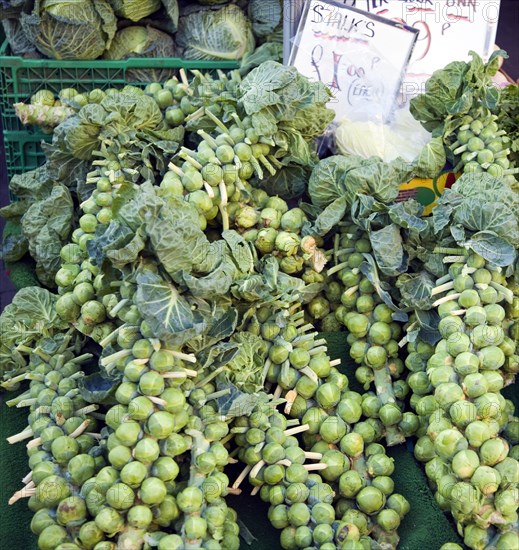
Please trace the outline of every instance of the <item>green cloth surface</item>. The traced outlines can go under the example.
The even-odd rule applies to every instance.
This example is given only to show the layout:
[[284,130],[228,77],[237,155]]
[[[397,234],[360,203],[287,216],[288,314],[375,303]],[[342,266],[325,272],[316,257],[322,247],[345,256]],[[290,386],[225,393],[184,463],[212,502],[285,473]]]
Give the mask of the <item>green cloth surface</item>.
[[[388,454],[394,458],[396,467],[393,476],[395,483],[395,491],[404,495],[411,504],[411,510],[400,525],[400,550],[437,550],[446,542],[461,542],[452,523],[444,513],[437,507],[422,468],[414,459],[410,443],[388,449]],[[11,393],[0,395],[0,461],[2,483],[0,485],[0,550],[37,550],[36,538],[30,531],[30,521],[33,514],[27,509],[26,500],[21,500],[9,507],[7,501],[22,485],[22,479],[28,472],[26,449],[24,442],[13,445],[7,443],[6,438],[26,428],[26,409],[8,409],[4,402],[17,394]],[[267,518],[268,505],[262,502],[258,496],[252,497],[245,492],[238,497],[228,496],[228,503],[238,511],[239,517],[245,524],[256,539],[250,547],[243,543],[241,548],[253,550],[270,550],[279,549],[279,532],[272,528]],[[321,335],[327,339],[331,358],[342,358],[342,371],[348,375],[351,389],[361,390],[354,379],[354,367],[351,363],[345,341],[345,333],[326,333]],[[518,397],[513,386],[506,389],[506,397],[513,400],[517,409]],[[237,476],[235,467],[229,473],[231,480]]]

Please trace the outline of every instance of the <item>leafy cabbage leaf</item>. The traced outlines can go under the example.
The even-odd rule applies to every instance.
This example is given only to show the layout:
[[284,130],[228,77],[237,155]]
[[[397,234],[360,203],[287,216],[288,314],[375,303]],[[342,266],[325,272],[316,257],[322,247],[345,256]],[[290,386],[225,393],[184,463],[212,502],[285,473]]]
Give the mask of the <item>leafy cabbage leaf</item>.
[[182,50],[182,57],[186,59],[209,60],[213,59],[238,60],[254,50],[255,41],[250,22],[240,8],[232,3],[217,10],[204,10],[180,16],[179,29],[176,35],[176,43]]
[[[103,58],[111,60],[116,60],[132,58],[167,58],[176,57],[176,48],[173,39],[169,34],[148,25],[149,26],[130,26],[117,31],[111,45],[104,53]],[[154,69],[145,68],[141,69],[132,69],[127,71],[126,78],[131,81],[139,82],[162,81],[167,79],[173,75],[174,71],[170,69]]]
[[155,12],[160,8],[161,4],[160,0],[109,0],[112,7],[118,16],[135,22],[140,20]]
[[60,251],[71,233],[73,226],[74,206],[70,192],[64,185],[56,184],[48,197],[31,205],[22,218],[22,230],[28,241],[31,255],[36,262],[36,272],[42,283],[51,288],[55,286],[54,277],[61,264]]
[[254,68],[258,67],[263,63],[270,60],[278,62],[282,62],[283,56],[283,46],[281,43],[271,42],[267,42],[257,47],[254,51],[245,54],[242,58],[240,66],[240,73],[244,75],[250,72]]
[[282,15],[282,8],[280,0],[250,0],[248,7],[248,16],[251,21],[254,34],[258,37],[265,37],[274,31],[281,21]]
[[39,56],[33,43],[27,37],[21,25],[19,18],[19,13],[15,14],[18,16],[15,20],[13,12],[13,18],[9,18],[1,19],[5,16],[5,12],[0,12],[0,17],[3,29],[11,51],[15,55],[21,55],[27,57],[35,57]]
[[183,296],[173,284],[165,280],[158,274],[148,270],[143,270],[137,276],[137,290],[135,296],[135,302],[140,313],[149,324],[151,331],[159,338],[174,346],[180,346],[195,337],[203,333],[206,329],[204,318],[195,310],[191,306],[188,300]]
[[29,14],[22,12],[21,17],[21,24],[28,38],[40,52],[49,57],[56,59],[95,59],[101,56],[105,49],[109,47],[117,28],[116,16],[107,0],[35,0],[33,12]]
[[376,157],[365,159],[354,156],[344,156],[336,155],[320,161],[314,168],[309,181],[308,190],[312,203],[322,208],[328,205],[340,197],[345,196],[350,206],[360,194],[368,195],[381,202],[392,203],[398,196],[400,185],[408,179],[412,173],[412,166],[400,159],[396,159],[387,163]]

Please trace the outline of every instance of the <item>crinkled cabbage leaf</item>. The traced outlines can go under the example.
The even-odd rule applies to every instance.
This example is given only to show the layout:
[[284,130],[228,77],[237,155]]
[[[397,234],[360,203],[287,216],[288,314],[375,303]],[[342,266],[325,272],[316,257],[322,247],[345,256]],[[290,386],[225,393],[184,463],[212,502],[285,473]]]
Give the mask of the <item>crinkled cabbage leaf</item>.
[[[34,57],[39,56],[33,43],[27,37],[21,25],[19,18],[7,18],[2,20],[2,26],[11,51],[15,55],[23,55],[27,57]],[[0,12],[0,19],[2,19],[2,15]]]
[[[172,37],[164,32],[150,26],[131,26],[120,30],[116,34],[110,47],[102,56],[106,59],[115,60],[131,58],[167,58],[176,57],[176,48]],[[174,72],[172,69],[132,69],[127,71],[126,78],[131,81],[139,82],[150,81],[162,81],[172,76]]]
[[248,7],[248,16],[251,21],[254,34],[258,37],[264,37],[272,33],[278,26],[282,18],[282,8],[280,0],[250,0]]
[[255,41],[250,22],[240,8],[233,3],[218,10],[203,10],[185,15],[180,18],[178,31],[176,37],[177,44],[182,50],[182,57],[186,59],[209,60],[213,59],[238,60],[253,51],[255,46]]
[[61,264],[60,250],[68,239],[73,227],[74,206],[70,192],[64,185],[56,184],[47,198],[32,204],[21,220],[23,232],[28,240],[30,253],[36,262],[36,272],[38,277],[43,284],[51,288],[55,286],[54,277]]
[[95,59],[101,56],[105,49],[109,47],[116,32],[117,24],[115,14],[107,0],[36,0],[31,14],[21,13],[21,24],[28,38],[42,54],[55,59]]
[[356,197],[361,194],[369,195],[375,199],[385,203],[389,203],[395,200],[399,192],[400,185],[408,180],[412,173],[412,166],[400,159],[386,163],[376,156],[368,159],[352,156],[347,157],[338,155],[320,161],[315,167],[309,181],[308,190],[312,203],[320,207],[324,207],[341,197],[346,196],[348,204],[352,204]]
[[109,0],[116,14],[120,17],[136,22],[144,18],[158,10],[160,8],[161,4],[160,0]]

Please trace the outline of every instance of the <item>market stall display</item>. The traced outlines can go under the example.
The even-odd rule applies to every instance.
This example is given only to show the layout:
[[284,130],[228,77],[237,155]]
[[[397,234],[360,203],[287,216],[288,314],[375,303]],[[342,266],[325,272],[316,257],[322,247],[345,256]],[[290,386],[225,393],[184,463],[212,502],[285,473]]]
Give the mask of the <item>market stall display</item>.
[[[251,70],[210,73],[194,70],[142,87],[41,90],[13,107],[23,124],[42,128],[50,137],[43,165],[12,178],[9,189],[17,199],[0,212],[16,228],[4,242],[3,256],[12,263],[30,257],[39,284],[22,288],[0,316],[0,372],[8,406],[28,411],[21,430],[8,436],[8,443],[27,447],[28,469],[9,503],[27,499],[33,515],[30,526],[40,549],[241,548],[252,540],[232,500],[245,491],[260,502],[282,548],[387,550],[399,547],[399,529],[414,504],[397,489],[407,460],[394,447],[406,442],[424,467],[439,510],[445,511],[458,533],[445,529],[442,550],[460,548],[510,550],[517,543],[518,425],[514,404],[508,397],[518,369],[519,287],[517,276],[519,233],[517,168],[517,85],[501,90],[491,86],[502,52],[496,52],[486,64],[475,53],[471,62],[455,62],[432,76],[425,93],[411,102],[411,112],[431,135],[412,159],[348,155],[317,156],[316,143],[334,117],[327,87],[269,59]],[[424,204],[401,196],[401,186],[415,178],[437,178],[448,160],[458,173],[457,182],[443,192],[430,216],[424,217]],[[342,342],[341,354],[331,352],[330,331]]]

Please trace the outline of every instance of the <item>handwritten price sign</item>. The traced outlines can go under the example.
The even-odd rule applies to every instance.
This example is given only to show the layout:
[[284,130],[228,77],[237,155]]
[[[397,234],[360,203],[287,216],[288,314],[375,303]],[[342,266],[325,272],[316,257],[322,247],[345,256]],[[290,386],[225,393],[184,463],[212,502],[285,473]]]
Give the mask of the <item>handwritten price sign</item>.
[[[366,14],[379,16],[415,28],[419,33],[413,53],[408,65],[402,88],[403,95],[407,99],[421,92],[425,82],[435,70],[442,68],[453,60],[469,60],[468,51],[473,50],[487,60],[493,49],[496,35],[500,8],[500,0],[335,0],[344,5],[360,10]],[[301,15],[310,0],[285,0],[284,38],[286,60],[289,54]],[[394,47],[390,41],[385,49]]]
[[391,113],[401,84],[401,79],[411,55],[419,31],[401,23],[386,20],[382,18],[345,5],[319,0],[310,0],[306,5],[301,19],[296,44],[292,50],[289,62],[303,74],[321,81],[328,85],[334,96],[329,106],[336,111],[338,120],[345,117],[355,120],[373,120],[386,121]]
[[434,71],[442,68],[451,61],[469,59],[468,52],[474,50],[486,59],[492,52],[496,34],[501,0],[353,0],[353,6],[370,12],[411,26],[419,30],[417,44],[409,64],[402,92],[409,97],[420,93],[424,83]]

